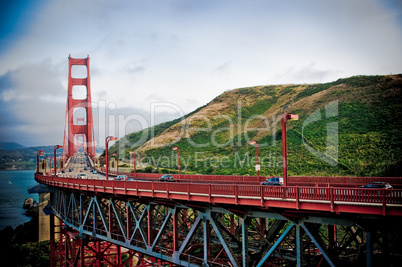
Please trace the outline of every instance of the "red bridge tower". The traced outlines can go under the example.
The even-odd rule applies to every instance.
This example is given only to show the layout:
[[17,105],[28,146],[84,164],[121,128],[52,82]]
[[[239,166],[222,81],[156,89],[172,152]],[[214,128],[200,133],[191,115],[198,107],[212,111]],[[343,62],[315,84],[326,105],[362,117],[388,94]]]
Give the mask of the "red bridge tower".
[[[68,89],[67,105],[64,140],[64,145],[63,156],[67,159],[73,155],[75,151],[78,151],[78,136],[84,136],[84,150],[91,158],[95,157],[95,144],[92,109],[90,83],[90,71],[89,64],[90,58],[79,59],[71,58],[71,54],[69,57],[69,66]],[[82,77],[78,78],[72,77],[72,67],[76,65],[86,66],[86,70],[87,72],[86,77]],[[74,124],[74,113],[79,113],[79,109],[85,109],[86,120],[81,120],[82,124],[78,125],[78,118],[77,120],[77,124]],[[73,98],[73,90],[79,90],[84,85],[86,92],[86,98]]]

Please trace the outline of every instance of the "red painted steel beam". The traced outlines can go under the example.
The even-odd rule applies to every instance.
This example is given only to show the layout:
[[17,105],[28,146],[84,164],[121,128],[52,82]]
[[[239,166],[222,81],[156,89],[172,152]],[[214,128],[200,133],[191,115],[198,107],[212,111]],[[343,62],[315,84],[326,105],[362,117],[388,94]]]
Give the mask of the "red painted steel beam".
[[153,218],[152,213],[153,209],[151,208],[150,208],[147,213],[148,223],[148,230],[147,234],[148,238],[148,246],[150,247],[152,246],[153,238],[152,232],[153,226]]
[[178,251],[179,246],[178,233],[178,214],[179,210],[177,209],[175,209],[175,210],[172,217],[173,229],[173,251]]
[[[75,136],[78,134],[84,134],[86,138],[85,139],[86,144],[85,149],[90,157],[95,157],[95,144],[93,120],[91,95],[90,80],[90,73],[89,56],[84,59],[74,59],[69,56],[69,70],[68,81],[67,100],[66,129],[64,139],[64,144],[65,148],[62,155],[66,158],[70,157],[76,152]],[[85,125],[74,125],[74,108],[85,108],[87,117]],[[74,78],[71,73],[72,67],[76,65],[82,65],[87,67],[87,74],[86,78]],[[73,99],[73,86],[85,86],[86,90],[86,99]]]
[[[225,184],[221,185],[180,183],[152,182],[147,181],[125,182],[121,181],[52,177],[35,174],[37,182],[68,189],[92,192],[105,194],[126,196],[145,197],[175,201],[175,200],[217,204],[240,205],[267,208],[271,207],[306,211],[339,212],[382,215],[402,216],[402,190],[378,190],[355,188],[335,188],[295,187],[273,187],[257,185],[237,185]],[[148,235],[151,241],[152,216],[149,212],[148,217],[149,231]]]

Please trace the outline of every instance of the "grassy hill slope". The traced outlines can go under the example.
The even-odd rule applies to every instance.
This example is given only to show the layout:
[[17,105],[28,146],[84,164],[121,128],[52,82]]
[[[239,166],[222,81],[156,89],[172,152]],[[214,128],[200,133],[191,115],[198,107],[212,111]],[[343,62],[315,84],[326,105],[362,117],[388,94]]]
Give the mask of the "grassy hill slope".
[[148,166],[147,171],[164,172],[174,172],[177,168],[177,152],[171,149],[177,145],[181,150],[181,166],[183,172],[191,173],[234,174],[255,175],[256,148],[248,143],[252,140],[257,140],[259,144],[261,175],[281,175],[282,169],[281,120],[283,113],[287,112],[299,115],[299,121],[288,121],[287,126],[289,175],[362,176],[401,176],[401,151],[402,143],[399,137],[402,123],[401,105],[402,93],[402,75],[390,75],[388,76],[356,76],[322,84],[277,85],[242,88],[228,91],[213,99],[210,103],[179,119],[161,124],[126,136],[109,149],[114,153],[119,152],[120,158],[129,158],[129,151],[136,151],[139,165],[143,167]]
[[[0,149],[0,170],[28,169],[36,169],[36,155],[38,150],[43,150],[46,156],[53,156],[54,150],[54,146],[40,146],[36,147],[32,147],[22,148],[10,150]],[[58,152],[57,155],[59,156],[62,152]]]

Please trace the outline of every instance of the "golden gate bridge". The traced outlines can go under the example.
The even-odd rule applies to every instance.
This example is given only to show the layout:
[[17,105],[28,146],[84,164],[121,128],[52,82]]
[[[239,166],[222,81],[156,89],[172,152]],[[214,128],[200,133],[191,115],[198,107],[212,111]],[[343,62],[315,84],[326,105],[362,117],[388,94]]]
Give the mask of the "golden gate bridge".
[[[108,142],[118,139],[112,136],[106,137],[106,168],[98,168],[99,174],[77,179],[76,175],[57,175],[56,150],[63,148],[63,160],[59,161],[59,169],[79,169],[86,165],[95,169],[96,156],[91,101],[89,59],[74,59],[69,56],[68,93],[64,145],[54,147],[54,171],[48,170],[39,161],[42,152],[38,151],[35,178],[40,185],[37,191],[50,193],[50,200],[46,210],[50,217],[51,266],[279,266],[333,266],[348,264],[373,266],[373,245],[386,241],[389,234],[400,225],[402,217],[402,177],[288,177],[286,170],[286,141],[283,142],[284,160],[284,186],[269,186],[261,184],[265,176],[174,175],[174,182],[159,181],[160,174],[115,172],[109,169]],[[75,65],[87,66],[87,78],[72,78],[70,69]],[[374,182],[389,182],[395,189],[362,188],[358,186]],[[86,87],[87,98],[78,100],[73,98],[72,89],[77,85]],[[85,118],[74,124],[73,108],[83,108],[86,112]],[[283,122],[296,117],[291,114],[285,114]],[[116,175],[126,175],[128,179],[114,180]],[[381,252],[387,255],[389,248],[384,245]],[[84,153],[78,153],[78,147],[83,147]],[[282,132],[286,139],[286,130]]]

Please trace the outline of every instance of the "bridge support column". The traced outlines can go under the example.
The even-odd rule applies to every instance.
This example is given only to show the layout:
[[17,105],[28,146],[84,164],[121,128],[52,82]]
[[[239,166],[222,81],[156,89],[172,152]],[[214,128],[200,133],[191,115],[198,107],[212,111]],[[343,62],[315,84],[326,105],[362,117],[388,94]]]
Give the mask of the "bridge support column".
[[112,199],[109,199],[108,204],[108,238],[110,239],[112,238],[111,235],[112,222],[112,218],[111,207]]
[[249,252],[248,245],[248,228],[250,223],[250,219],[249,217],[245,217],[243,220],[242,229],[242,255],[243,267],[248,267],[249,265],[249,255],[248,250]]
[[297,267],[301,267],[301,236],[300,225],[296,224],[295,226],[296,232],[296,251],[296,261]]
[[43,210],[49,202],[51,193],[39,193],[38,222],[39,226],[38,233],[39,234],[38,239],[39,242],[49,240],[52,236],[52,230],[51,221],[50,217],[54,215],[48,216],[43,212]]
[[130,216],[129,207],[129,203],[127,202],[125,206],[126,218],[126,242],[129,243],[130,241]]
[[336,242],[336,238],[335,227],[337,226],[333,225],[328,225],[328,250],[330,251],[334,250]]
[[173,212],[172,220],[173,226],[173,249],[174,253],[178,251],[179,244],[178,235],[178,215],[179,209],[177,208],[175,208]]
[[371,232],[365,232],[366,236],[366,265],[367,267],[371,267],[372,265],[372,247],[371,236]]
[[55,240],[55,232],[54,234],[55,224],[54,220],[55,216],[53,215],[49,215],[51,216],[50,221],[50,266],[55,266],[54,258],[55,258],[54,252]]
[[151,247],[153,242],[153,235],[152,231],[153,227],[153,209],[155,205],[153,204],[149,204],[148,207],[149,207],[147,216],[148,222],[148,232],[147,230],[148,238],[148,246]]
[[266,220],[265,218],[260,218],[259,221],[260,219],[259,226],[259,230],[262,236],[265,236]]
[[203,239],[204,245],[203,243],[204,251],[204,261],[203,266],[209,266],[207,261],[210,260],[210,226],[208,222],[207,217],[206,215],[203,215]]
[[230,214],[230,230],[231,234],[234,234],[235,232],[235,225],[234,214]]

